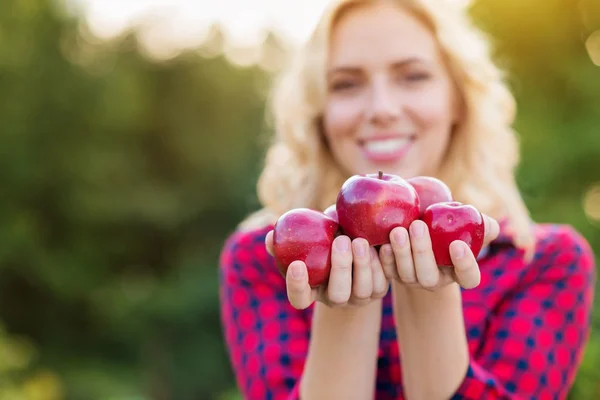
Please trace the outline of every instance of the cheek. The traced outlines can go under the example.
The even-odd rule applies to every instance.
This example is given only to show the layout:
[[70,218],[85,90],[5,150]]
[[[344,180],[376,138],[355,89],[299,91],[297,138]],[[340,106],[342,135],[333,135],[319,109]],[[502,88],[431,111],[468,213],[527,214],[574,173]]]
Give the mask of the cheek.
[[335,138],[351,135],[356,131],[362,120],[362,105],[358,99],[344,99],[342,100],[336,99],[329,101],[326,107],[324,121],[326,134],[328,137]]
[[416,114],[426,130],[434,130],[440,134],[449,133],[454,117],[454,110],[453,105],[450,99],[450,94],[448,90],[440,88],[424,91],[415,94],[410,101],[412,112]]

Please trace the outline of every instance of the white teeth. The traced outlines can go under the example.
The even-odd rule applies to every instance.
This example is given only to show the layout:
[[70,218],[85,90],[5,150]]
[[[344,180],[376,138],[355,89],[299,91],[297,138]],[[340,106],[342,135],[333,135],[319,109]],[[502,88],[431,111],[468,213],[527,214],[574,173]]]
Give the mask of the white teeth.
[[364,146],[366,150],[370,152],[384,154],[391,153],[397,151],[403,147],[404,145],[408,143],[409,139],[405,137],[403,138],[397,138],[381,140],[370,140],[365,142]]

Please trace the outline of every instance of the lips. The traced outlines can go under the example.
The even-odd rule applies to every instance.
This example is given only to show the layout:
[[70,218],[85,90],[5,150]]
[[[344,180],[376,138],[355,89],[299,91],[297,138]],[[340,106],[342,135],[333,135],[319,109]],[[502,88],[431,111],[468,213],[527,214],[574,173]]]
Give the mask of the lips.
[[395,136],[391,137],[367,139],[359,141],[359,146],[364,157],[373,162],[391,162],[400,160],[410,149],[414,141],[414,136],[410,135],[404,136]]

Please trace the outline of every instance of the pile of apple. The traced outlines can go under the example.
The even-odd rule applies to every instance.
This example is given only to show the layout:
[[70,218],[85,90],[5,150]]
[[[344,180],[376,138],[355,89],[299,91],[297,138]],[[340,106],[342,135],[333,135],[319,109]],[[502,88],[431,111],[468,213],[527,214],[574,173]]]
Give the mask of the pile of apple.
[[313,288],[328,282],[331,265],[331,254],[333,241],[339,234],[347,235],[350,239],[365,238],[372,247],[388,243],[391,231],[400,226],[407,229],[414,220],[421,219],[428,227],[435,259],[439,266],[452,266],[448,247],[455,240],[463,240],[476,256],[480,253],[484,236],[484,222],[482,214],[474,206],[454,201],[449,187],[437,178],[423,176],[406,179],[379,171],[378,174],[355,175],[346,180],[339,191],[336,203],[322,211],[304,208],[290,210],[279,217],[274,227],[273,238],[273,249],[277,267],[284,277],[291,262],[299,260],[306,264],[309,276],[309,283]]

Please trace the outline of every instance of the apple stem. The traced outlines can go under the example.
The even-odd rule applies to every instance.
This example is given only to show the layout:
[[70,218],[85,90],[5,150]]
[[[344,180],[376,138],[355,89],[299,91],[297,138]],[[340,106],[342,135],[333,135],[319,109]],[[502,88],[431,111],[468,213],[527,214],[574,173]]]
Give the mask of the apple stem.
[[383,172],[380,170],[379,169],[378,175],[379,179],[382,179],[383,177]]

